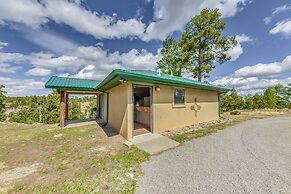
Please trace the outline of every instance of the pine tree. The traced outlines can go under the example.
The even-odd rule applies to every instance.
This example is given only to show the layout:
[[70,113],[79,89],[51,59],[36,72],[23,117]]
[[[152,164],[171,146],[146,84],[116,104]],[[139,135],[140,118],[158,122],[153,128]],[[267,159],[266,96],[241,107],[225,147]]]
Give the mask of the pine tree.
[[6,120],[5,109],[6,111],[5,100],[5,96],[6,98],[5,94],[6,92],[4,90],[5,86],[4,85],[0,85],[0,121],[2,122]]

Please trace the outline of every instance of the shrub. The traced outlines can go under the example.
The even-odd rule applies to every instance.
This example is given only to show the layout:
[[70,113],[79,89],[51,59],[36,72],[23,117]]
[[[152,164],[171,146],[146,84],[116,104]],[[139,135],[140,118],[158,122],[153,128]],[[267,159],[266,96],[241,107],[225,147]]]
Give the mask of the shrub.
[[232,111],[231,110],[230,115],[240,115],[240,111],[236,110]]

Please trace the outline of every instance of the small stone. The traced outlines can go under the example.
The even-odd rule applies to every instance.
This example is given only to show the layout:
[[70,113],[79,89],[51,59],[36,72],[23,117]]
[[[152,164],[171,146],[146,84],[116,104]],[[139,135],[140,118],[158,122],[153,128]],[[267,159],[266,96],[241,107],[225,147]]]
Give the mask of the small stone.
[[55,138],[62,137],[64,135],[62,134],[58,134],[53,136]]

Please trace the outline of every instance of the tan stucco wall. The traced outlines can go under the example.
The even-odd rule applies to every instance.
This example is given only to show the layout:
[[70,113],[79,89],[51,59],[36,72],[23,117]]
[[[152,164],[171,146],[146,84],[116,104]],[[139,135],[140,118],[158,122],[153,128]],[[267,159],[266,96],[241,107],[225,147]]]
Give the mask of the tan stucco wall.
[[[218,111],[218,94],[216,91],[212,91],[196,89],[185,88],[185,94],[186,102],[185,106],[179,107],[175,107],[173,104],[173,92],[175,87],[171,86],[164,86],[160,85],[160,91],[154,91],[154,132],[159,133],[168,130],[173,130],[185,126],[201,122],[216,120],[219,118]],[[197,105],[201,106],[201,110],[197,110]],[[197,102],[195,106],[194,99],[197,98]],[[195,108],[197,111],[191,109],[191,106]]]
[[131,138],[132,123],[132,119],[130,122],[131,115],[129,119],[129,117],[132,113],[132,106],[130,105],[131,101],[131,84],[127,83],[123,83],[107,91],[109,94],[109,99],[108,110],[109,108],[108,117],[108,125],[115,129],[119,133],[126,138]]
[[[185,106],[177,107],[173,104],[173,92],[176,87],[159,85],[161,91],[156,91],[153,88],[153,111],[154,133],[159,133],[168,130],[174,130],[181,127],[201,122],[216,120],[219,118],[218,111],[218,93],[215,91],[185,88],[185,94],[186,102]],[[132,138],[133,119],[132,92],[132,82],[126,82],[108,90],[109,96],[109,100],[108,125],[115,129],[118,132],[127,139]],[[106,103],[107,99],[106,94],[103,94],[103,121],[106,122]],[[193,108],[197,109],[197,105],[201,106],[200,110],[195,111]],[[148,85],[150,84],[135,83],[134,84]],[[197,98],[197,102],[195,105],[194,99]]]

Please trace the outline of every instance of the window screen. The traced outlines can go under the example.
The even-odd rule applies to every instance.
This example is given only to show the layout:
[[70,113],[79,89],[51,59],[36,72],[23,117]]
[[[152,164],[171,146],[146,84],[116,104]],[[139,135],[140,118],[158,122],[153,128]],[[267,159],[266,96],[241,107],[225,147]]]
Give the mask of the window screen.
[[185,90],[183,89],[174,89],[174,104],[185,104]]

